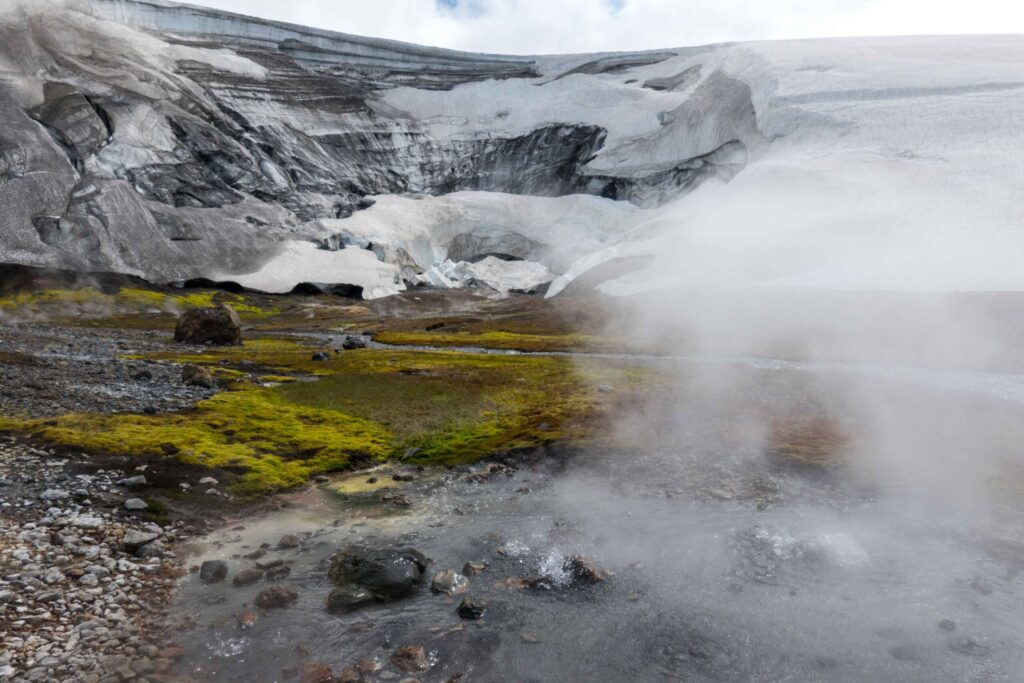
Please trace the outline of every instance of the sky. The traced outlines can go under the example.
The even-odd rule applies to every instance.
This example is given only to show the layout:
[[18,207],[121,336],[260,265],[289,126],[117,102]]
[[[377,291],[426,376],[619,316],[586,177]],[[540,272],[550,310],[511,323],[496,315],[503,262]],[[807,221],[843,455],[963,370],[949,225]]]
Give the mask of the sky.
[[537,54],[652,49],[744,40],[875,35],[994,33],[1024,33],[1024,3],[1004,0],[751,0],[191,0],[195,4],[338,31],[472,51],[519,54]]

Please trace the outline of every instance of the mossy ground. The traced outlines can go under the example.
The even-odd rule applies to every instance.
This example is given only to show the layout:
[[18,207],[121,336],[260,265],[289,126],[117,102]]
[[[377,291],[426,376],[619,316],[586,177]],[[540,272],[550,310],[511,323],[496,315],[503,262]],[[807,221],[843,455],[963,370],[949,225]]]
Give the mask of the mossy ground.
[[155,415],[119,414],[72,414],[46,420],[0,420],[0,429],[26,432],[51,444],[116,455],[173,458],[183,463],[219,470],[232,480],[232,490],[241,495],[254,496],[299,485],[312,475],[402,457],[412,463],[446,465],[465,463],[487,456],[559,442],[572,444],[592,432],[597,418],[610,399],[596,390],[600,383],[614,383],[626,393],[644,383],[645,373],[613,363],[562,357],[381,349],[342,352],[325,361],[312,361],[315,348],[291,339],[259,338],[238,347],[175,349],[146,356],[151,360],[209,366],[229,389],[184,412]]

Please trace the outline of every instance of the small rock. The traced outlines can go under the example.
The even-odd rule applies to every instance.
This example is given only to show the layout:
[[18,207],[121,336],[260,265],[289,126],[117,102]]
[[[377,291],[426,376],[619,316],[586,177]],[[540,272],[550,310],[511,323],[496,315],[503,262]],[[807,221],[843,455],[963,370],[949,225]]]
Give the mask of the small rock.
[[216,383],[209,369],[201,366],[193,365],[185,365],[182,371],[182,380],[185,385],[209,389],[215,389]]
[[149,381],[153,379],[153,376],[151,371],[147,369],[142,369],[132,375],[132,379],[138,381]]
[[321,362],[330,360],[331,356],[328,352],[324,351],[318,351],[311,356],[311,361]]
[[607,384],[601,384],[597,387],[599,392],[604,393],[614,393],[615,389],[613,385]]
[[453,595],[464,592],[469,589],[469,583],[466,577],[451,569],[447,569],[437,573],[433,576],[430,587],[432,592],[439,594],[444,594]]
[[457,613],[460,618],[470,620],[480,619],[484,615],[488,602],[485,600],[467,596],[462,600],[457,609]]
[[268,580],[277,581],[285,578],[291,573],[291,567],[284,565],[278,565],[268,569],[265,575]]
[[566,559],[563,564],[563,570],[567,572],[570,576],[573,584],[578,585],[591,585],[603,582],[610,576],[610,573],[598,567],[586,558],[580,555],[573,555]]
[[466,562],[463,567],[462,573],[467,576],[474,576],[479,574],[486,570],[489,565],[485,562]]
[[427,658],[425,649],[421,646],[406,646],[399,649],[391,655],[390,662],[397,668],[405,672],[426,671],[429,667],[429,661]]
[[254,626],[258,618],[257,613],[251,610],[246,610],[236,615],[236,620],[239,627],[243,630],[247,630],[253,626]]
[[131,477],[122,479],[118,482],[118,485],[128,488],[132,488],[144,486],[147,484],[147,479],[143,474]]
[[198,484],[202,486],[217,486],[219,482],[215,478],[211,477],[204,477],[199,480]]
[[943,619],[938,623],[938,627],[942,630],[950,632],[955,631],[957,626],[954,620],[948,619]]
[[347,351],[362,349],[366,348],[367,344],[364,338],[353,336],[347,336],[342,345],[342,348]]
[[297,591],[289,586],[272,586],[262,590],[256,597],[254,601],[255,605],[263,609],[275,609],[287,607],[296,601],[298,597]]
[[134,553],[145,545],[154,541],[158,538],[158,534],[150,532],[145,532],[134,530],[130,530],[124,535],[123,542],[125,548],[129,553]]
[[61,489],[47,489],[38,497],[45,501],[51,501],[64,499],[69,497],[71,495],[68,491]]
[[222,560],[208,560],[203,562],[200,568],[199,579],[205,583],[213,583],[222,581],[226,578],[228,570],[228,566],[226,562]]
[[281,549],[292,549],[299,548],[301,544],[300,539],[295,534],[289,534],[282,536],[278,542],[277,547]]
[[134,511],[140,511],[148,509],[148,504],[143,500],[139,498],[132,498],[125,501],[124,506],[127,510]]

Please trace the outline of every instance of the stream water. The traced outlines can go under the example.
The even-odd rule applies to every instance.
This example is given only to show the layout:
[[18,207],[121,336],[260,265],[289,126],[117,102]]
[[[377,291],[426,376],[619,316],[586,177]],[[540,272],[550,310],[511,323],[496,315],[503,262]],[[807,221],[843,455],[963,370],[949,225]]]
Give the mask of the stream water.
[[[232,574],[254,563],[245,557],[266,544],[262,561],[280,558],[292,568],[284,583],[298,590],[298,602],[285,609],[262,611],[249,629],[236,621],[268,582],[242,587],[202,583],[192,574],[182,579],[174,616],[194,624],[181,636],[188,653],[181,669],[199,681],[284,681],[309,662],[330,664],[336,673],[364,658],[382,667],[365,680],[397,680],[410,676],[389,663],[390,654],[404,645],[424,646],[431,668],[412,675],[421,681],[445,681],[457,673],[466,681],[1018,681],[1024,677],[1024,527],[1019,510],[992,497],[937,495],[952,480],[961,492],[976,472],[972,463],[1005,446],[984,437],[1023,415],[1005,376],[914,373],[878,367],[857,372],[857,395],[885,396],[886,422],[902,426],[898,447],[928,450],[941,464],[903,482],[899,467],[885,483],[859,472],[817,470],[782,465],[766,456],[762,441],[733,437],[736,401],[773,405],[802,404],[806,391],[837,391],[849,383],[850,369],[730,359],[732,392],[682,396],[650,429],[665,434],[660,446],[599,450],[568,459],[546,458],[488,476],[485,468],[418,472],[413,482],[394,482],[389,469],[346,476],[295,495],[286,509],[239,521],[198,541],[189,560],[228,559]],[[350,545],[416,548],[433,560],[426,574],[483,561],[490,566],[470,581],[470,595],[489,601],[483,619],[467,621],[455,614],[460,597],[436,596],[425,586],[409,598],[337,615],[325,611],[327,559],[336,549]],[[614,574],[595,586],[573,587],[564,571],[564,559],[579,553]],[[399,490],[413,502],[408,508],[382,501],[383,488]],[[515,578],[546,576],[542,588],[523,588]],[[278,549],[283,534],[299,534],[301,547]],[[963,418],[935,421],[937,409]]]

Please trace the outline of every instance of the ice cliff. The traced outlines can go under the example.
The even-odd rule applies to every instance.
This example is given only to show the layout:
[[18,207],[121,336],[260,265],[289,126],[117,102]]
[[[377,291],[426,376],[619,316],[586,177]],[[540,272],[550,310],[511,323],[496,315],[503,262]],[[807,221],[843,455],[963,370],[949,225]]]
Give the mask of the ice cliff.
[[[161,282],[203,277],[237,282],[268,291],[287,291],[301,282],[356,285],[367,296],[383,296],[413,284],[539,290],[550,280],[552,295],[587,273],[612,294],[668,284],[768,284],[835,287],[1012,289],[1024,287],[1024,163],[1024,38],[1015,36],[854,39],[737,44],[622,54],[520,57],[470,54],[322,31],[157,0],[3,0],[0,11],[0,261],[84,270],[125,272]],[[633,272],[602,267],[628,259]]]

